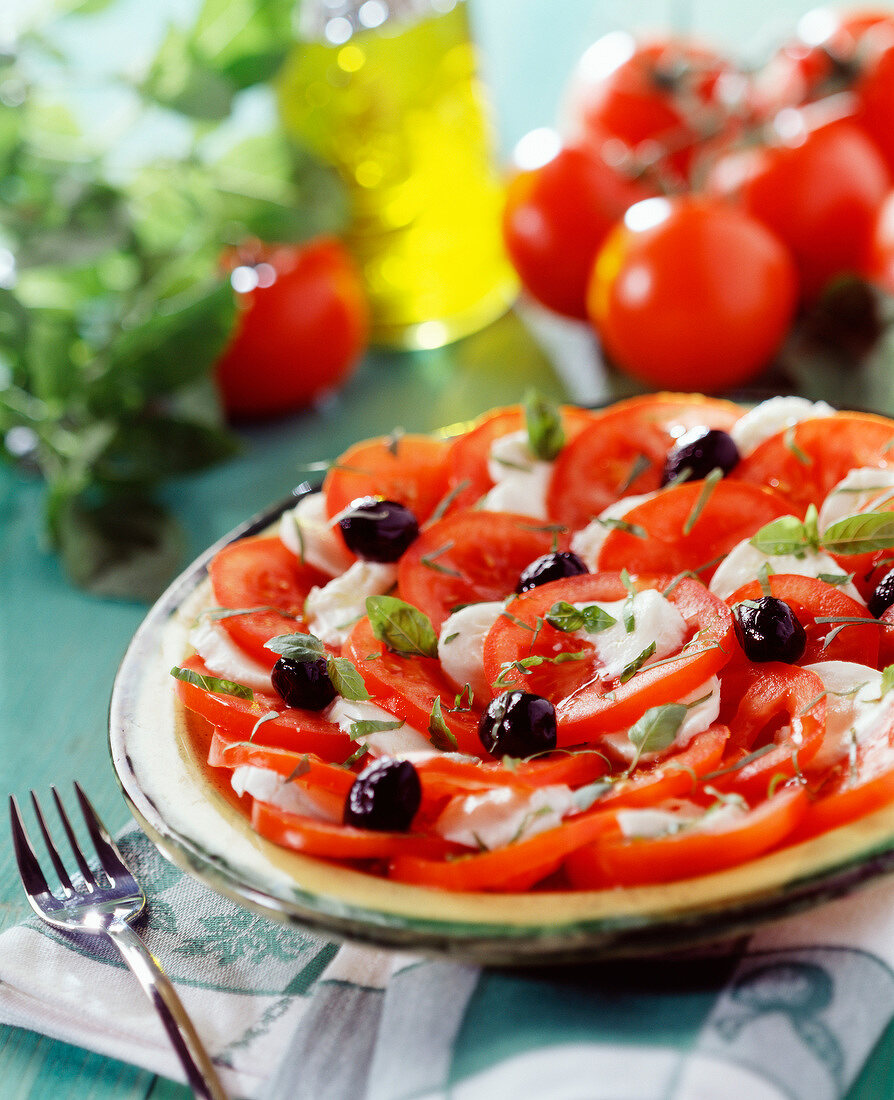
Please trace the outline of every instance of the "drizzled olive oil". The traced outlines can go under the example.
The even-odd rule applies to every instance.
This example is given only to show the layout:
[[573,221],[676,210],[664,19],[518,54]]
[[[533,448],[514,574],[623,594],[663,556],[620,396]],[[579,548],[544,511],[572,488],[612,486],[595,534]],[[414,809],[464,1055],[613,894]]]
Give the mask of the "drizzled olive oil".
[[490,130],[464,3],[440,14],[433,12],[413,21],[390,19],[371,29],[344,19],[330,21],[325,28],[330,38],[345,38],[339,45],[322,38],[297,44],[278,81],[279,104],[287,130],[340,172],[351,198],[351,224],[346,240],[363,270],[372,309],[374,342],[389,347],[437,347],[483,326],[508,308],[518,285],[503,248],[500,229],[503,189],[494,161]]

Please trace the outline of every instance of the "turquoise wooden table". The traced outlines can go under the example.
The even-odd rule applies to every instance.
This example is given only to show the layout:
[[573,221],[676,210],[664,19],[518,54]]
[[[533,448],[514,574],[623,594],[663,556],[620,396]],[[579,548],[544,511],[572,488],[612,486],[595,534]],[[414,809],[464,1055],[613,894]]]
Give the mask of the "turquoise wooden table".
[[[549,397],[593,402],[629,392],[629,385],[599,368],[589,336],[578,328],[536,339],[521,316],[513,311],[483,331],[446,349],[414,354],[371,354],[341,396],[326,408],[243,431],[244,454],[227,465],[168,487],[169,501],[184,522],[194,554],[241,522],[254,510],[281,498],[302,478],[305,464],[332,458],[357,437],[387,432],[399,425],[409,431],[424,431],[474,415],[492,405],[516,400],[533,384]],[[42,486],[21,473],[0,468],[0,753],[1,790],[24,797],[31,788],[46,794],[52,782],[66,792],[75,778],[83,783],[109,827],[116,830],[130,819],[109,762],[106,739],[106,710],[117,663],[146,610],[142,605],[96,599],[73,590],[41,543]],[[555,19],[555,7],[540,0],[485,0],[474,8],[504,143],[508,148],[527,128],[551,122],[564,73],[586,43],[610,26],[641,16],[646,20],[666,19],[665,5],[641,4],[638,12],[611,2],[598,9],[584,0],[562,0],[562,20]],[[0,1099],[5,1100],[99,1100],[143,1097],[183,1099],[187,1089],[141,1070],[16,1029],[0,1028]],[[771,0],[753,0],[746,13],[733,4],[711,6],[703,15],[706,30],[732,37],[747,24],[762,27],[762,41],[798,6]],[[848,1100],[887,1100],[894,1097],[894,1026],[879,1045]],[[27,910],[3,825],[0,821],[0,930],[23,919]],[[848,387],[848,398],[894,412],[886,379],[868,378]]]

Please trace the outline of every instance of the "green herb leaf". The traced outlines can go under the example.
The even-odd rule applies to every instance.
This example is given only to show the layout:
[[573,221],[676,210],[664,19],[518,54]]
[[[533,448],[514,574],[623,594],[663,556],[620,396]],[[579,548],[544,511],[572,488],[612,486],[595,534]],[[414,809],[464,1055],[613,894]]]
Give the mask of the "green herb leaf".
[[441,555],[450,551],[454,545],[453,541],[448,541],[428,554],[421,557],[420,562],[424,566],[442,574],[459,578],[462,577],[462,573],[457,570],[444,565],[434,560]]
[[705,478],[701,491],[683,526],[683,536],[689,535],[700,517],[716,485],[724,476],[722,468],[713,468]]
[[768,597],[772,596],[772,591],[770,581],[771,571],[770,566],[768,561],[764,561],[759,568],[758,573],[758,578],[763,596]]
[[312,634],[302,633],[278,635],[265,642],[265,647],[273,652],[292,660],[301,662],[314,661],[326,655],[326,649],[321,640]]
[[329,656],[327,660],[327,672],[332,683],[339,695],[346,699],[354,701],[363,701],[371,698],[360,673],[354,664],[347,658]]
[[687,706],[677,703],[671,703],[649,708],[628,732],[628,738],[637,751],[633,762],[628,770],[632,772],[642,753],[659,752],[671,746],[687,714]]
[[812,465],[812,459],[801,449],[796,440],[795,435],[797,425],[791,425],[785,430],[784,437],[784,444],[788,450],[792,453],[801,464],[807,466]]
[[242,698],[250,701],[254,701],[254,694],[251,688],[230,680],[202,674],[190,669],[174,666],[171,670],[171,675],[178,680],[194,685],[206,691]]
[[655,653],[656,647],[656,642],[652,641],[636,658],[627,664],[620,674],[619,679],[621,683],[626,683],[639,671],[647,660]]
[[565,442],[565,436],[560,414],[558,408],[536,393],[530,391],[526,396],[524,404],[529,447],[533,454],[538,458],[545,461],[551,461],[557,457]]
[[648,539],[648,532],[640,525],[630,523],[621,518],[601,517],[597,517],[597,522],[602,526],[610,530],[619,530],[638,538],[643,539]]
[[616,496],[621,497],[630,489],[632,485],[640,476],[651,468],[652,464],[651,460],[643,453],[638,453],[627,475],[616,489]]
[[600,797],[612,789],[613,783],[606,780],[598,780],[572,791],[571,799],[574,806],[579,812],[583,812],[591,808]]
[[822,540],[823,548],[830,554],[849,555],[887,549],[894,546],[894,512],[864,513],[846,518],[831,525],[824,533]]
[[557,601],[550,609],[545,618],[550,625],[566,633],[570,633],[582,629],[592,634],[598,633],[616,624],[617,620],[598,605],[589,605],[580,609],[565,601]]
[[433,701],[429,719],[428,729],[429,739],[432,745],[441,752],[457,751],[457,740],[447,725],[443,716],[440,696],[436,696]]
[[810,537],[804,524],[794,516],[784,516],[765,525],[750,539],[750,544],[762,553],[771,556],[792,555],[803,557],[809,551],[816,548]]
[[393,596],[382,595],[367,597],[366,608],[374,636],[392,651],[405,656],[418,656],[437,657],[437,636],[427,616],[411,605]]
[[398,729],[405,724],[400,720],[391,721],[371,719],[363,719],[351,722],[349,729],[349,735],[353,741],[366,738],[376,733]]

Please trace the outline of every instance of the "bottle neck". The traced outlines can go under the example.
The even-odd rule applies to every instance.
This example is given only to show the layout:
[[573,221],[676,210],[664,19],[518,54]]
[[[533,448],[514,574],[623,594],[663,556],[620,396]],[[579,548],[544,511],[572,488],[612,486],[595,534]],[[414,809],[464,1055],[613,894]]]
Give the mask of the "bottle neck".
[[302,0],[298,14],[297,28],[300,38],[305,41],[319,41],[335,46],[343,45],[358,33],[380,30],[392,32],[425,19],[447,14],[465,1],[463,0]]

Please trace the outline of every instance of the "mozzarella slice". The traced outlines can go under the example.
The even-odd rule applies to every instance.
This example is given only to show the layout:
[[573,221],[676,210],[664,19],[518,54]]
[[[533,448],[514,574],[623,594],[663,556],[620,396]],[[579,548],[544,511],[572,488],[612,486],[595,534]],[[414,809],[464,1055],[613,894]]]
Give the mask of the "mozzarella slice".
[[336,533],[326,512],[323,493],[312,493],[305,496],[291,509],[284,512],[280,518],[278,532],[280,539],[297,557],[330,576],[335,577],[350,567],[354,559]]
[[[718,677],[712,677],[687,695],[677,701],[690,706],[675,736],[673,744],[660,752],[642,753],[638,759],[643,762],[655,759],[659,756],[686,748],[696,735],[709,728],[718,718],[720,707],[720,683]],[[631,763],[636,756],[636,749],[630,740],[626,730],[604,734],[600,739],[602,744],[616,759]]]
[[[423,752],[428,756],[431,752],[432,746],[428,739],[416,729],[372,702],[349,700],[340,697],[335,699],[323,713],[325,718],[351,737],[359,744],[364,743],[372,756],[387,756],[403,759],[410,754]],[[352,733],[353,724],[366,721],[393,723],[401,723],[395,729],[381,730],[363,735]]]
[[494,484],[483,499],[481,507],[489,511],[506,511],[545,520],[547,516],[546,495],[554,463],[539,460],[531,452],[526,431],[519,431],[497,438],[491,446],[488,461],[488,472]]
[[570,788],[564,785],[553,785],[525,792],[506,787],[494,788],[485,792],[453,798],[434,824],[435,831],[449,840],[475,848],[497,849],[555,827],[574,807]]
[[[709,584],[709,590],[721,599],[725,600],[745,584],[756,579],[761,568],[767,563],[772,574],[792,574],[809,577],[819,577],[822,573],[837,577],[846,575],[840,564],[824,552],[806,551],[800,555],[768,555],[757,549],[747,539],[739,543],[719,565]],[[852,582],[838,586],[840,590],[864,606],[865,602]]]
[[223,626],[202,615],[190,633],[189,642],[214,676],[230,680],[255,690],[269,694],[273,692],[269,669],[251,657],[233,641]]
[[805,398],[794,396],[776,396],[763,402],[747,412],[732,426],[730,433],[742,458],[748,455],[761,443],[775,434],[804,420],[829,417],[835,415],[835,410],[824,401],[812,402]]
[[483,659],[483,644],[488,633],[505,608],[502,601],[471,604],[455,612],[447,618],[442,626],[438,643],[438,654],[442,670],[454,687],[461,691],[466,684],[470,684],[474,697],[480,699],[489,698],[492,694],[484,672]]
[[611,528],[601,520],[622,519],[632,510],[640,504],[653,498],[657,493],[648,493],[625,497],[608,505],[600,514],[585,527],[574,533],[570,546],[571,550],[579,556],[591,571],[597,571],[599,554]]
[[818,529],[822,535],[832,524],[865,511],[880,511],[894,509],[894,468],[859,467],[851,470],[830,492],[822,503],[818,518]]
[[894,692],[881,697],[880,688],[882,678],[881,673],[867,666],[850,662],[828,661],[805,666],[819,676],[826,690],[826,727],[824,740],[819,752],[811,761],[810,768],[826,768],[847,757],[853,744],[858,745],[872,740],[891,729],[894,718]]
[[334,646],[340,646],[347,638],[356,622],[366,614],[366,597],[388,593],[397,580],[397,565],[357,560],[346,571],[329,582],[324,587],[313,587],[306,598],[305,613],[309,631],[325,643]]
[[245,765],[235,768],[231,777],[231,787],[239,797],[248,794],[262,802],[272,805],[289,812],[329,822],[336,822],[340,819],[314,798],[313,792],[302,784],[286,782],[285,778],[275,771],[250,765]]
[[[681,649],[689,631],[686,621],[676,607],[659,592],[651,589],[639,592],[624,600],[596,603],[617,621],[613,625],[602,631],[590,634],[585,630],[575,631],[576,636],[586,639],[595,649],[602,676],[606,679],[615,679],[654,642],[655,651],[645,664],[652,663]],[[625,615],[632,616],[633,625],[629,632],[625,620]],[[580,609],[593,604],[580,603],[575,605]]]

